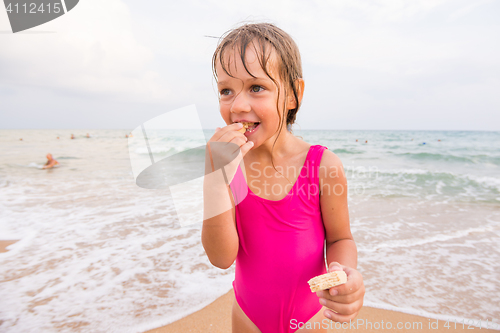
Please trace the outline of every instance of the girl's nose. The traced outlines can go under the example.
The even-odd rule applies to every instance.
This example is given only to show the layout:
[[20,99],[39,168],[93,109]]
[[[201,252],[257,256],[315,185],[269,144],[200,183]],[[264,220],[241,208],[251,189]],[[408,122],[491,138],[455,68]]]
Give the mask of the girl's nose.
[[245,93],[241,92],[234,97],[234,98],[231,105],[230,111],[234,113],[237,112],[246,112],[251,110],[251,107],[248,98]]

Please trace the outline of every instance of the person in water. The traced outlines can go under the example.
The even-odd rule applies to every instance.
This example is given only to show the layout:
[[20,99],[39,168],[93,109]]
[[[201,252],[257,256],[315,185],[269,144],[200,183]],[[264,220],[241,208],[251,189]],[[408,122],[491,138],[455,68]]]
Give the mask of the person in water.
[[53,158],[51,154],[49,152],[46,157],[47,157],[48,161],[46,163],[43,167],[43,169],[47,169],[52,168],[56,165],[59,165],[59,162]]

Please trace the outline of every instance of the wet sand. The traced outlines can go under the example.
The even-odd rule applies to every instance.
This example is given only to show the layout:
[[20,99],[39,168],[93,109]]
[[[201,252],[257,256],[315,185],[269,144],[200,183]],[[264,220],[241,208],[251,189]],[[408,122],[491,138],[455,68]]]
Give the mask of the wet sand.
[[3,253],[9,251],[5,248],[8,246],[17,242],[19,240],[0,240],[0,253]]
[[[478,331],[479,327],[470,327],[460,324],[455,327],[455,323],[450,322],[448,327],[445,326],[446,322],[398,312],[367,307],[363,307],[355,321],[360,325],[356,326],[354,325],[349,329],[335,328],[334,324],[328,331],[329,333],[338,332],[348,333],[353,332],[359,332],[372,333],[384,331],[413,333],[420,332],[427,332],[431,331],[436,333],[453,332],[470,332],[471,328]],[[146,333],[176,333],[180,332],[201,333],[209,332],[226,333],[231,333],[231,310],[235,292],[231,289],[228,293],[222,296],[206,307],[196,312],[169,325],[145,332]],[[500,331],[482,328],[481,332],[498,332]],[[401,329],[397,329],[398,322]],[[393,328],[387,328],[390,324]],[[344,327],[349,326],[344,323]],[[405,324],[407,328],[403,328]]]

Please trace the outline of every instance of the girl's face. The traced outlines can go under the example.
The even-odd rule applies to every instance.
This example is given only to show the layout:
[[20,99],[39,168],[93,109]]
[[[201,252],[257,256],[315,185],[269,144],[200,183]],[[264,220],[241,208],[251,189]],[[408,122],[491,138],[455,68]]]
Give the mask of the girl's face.
[[[254,78],[249,74],[242,63],[240,54],[236,51],[231,55],[229,50],[225,53],[226,59],[230,56],[230,61],[226,67],[233,77],[229,76],[222,68],[220,62],[216,64],[216,68],[218,80],[218,89],[220,97],[220,112],[227,125],[237,122],[260,122],[254,130],[245,133],[249,141],[254,141],[254,150],[270,138],[274,139],[278,132],[280,121],[277,108],[278,90],[275,84],[267,75],[261,67],[253,47],[248,47],[245,56],[247,70],[255,76]],[[284,117],[283,106],[285,87],[279,79],[274,53],[273,53],[268,63],[268,73],[279,83],[280,90],[278,106],[281,117]],[[292,97],[285,107],[291,109],[295,108],[295,103]],[[286,131],[286,122],[283,118],[282,128]]]

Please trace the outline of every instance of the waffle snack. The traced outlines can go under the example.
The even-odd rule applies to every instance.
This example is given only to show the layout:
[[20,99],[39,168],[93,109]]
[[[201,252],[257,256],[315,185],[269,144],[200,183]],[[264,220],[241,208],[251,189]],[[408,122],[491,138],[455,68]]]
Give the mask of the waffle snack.
[[335,271],[328,273],[314,277],[308,281],[311,291],[312,292],[316,292],[321,290],[325,290],[335,286],[343,284],[347,282],[347,277],[345,271]]

